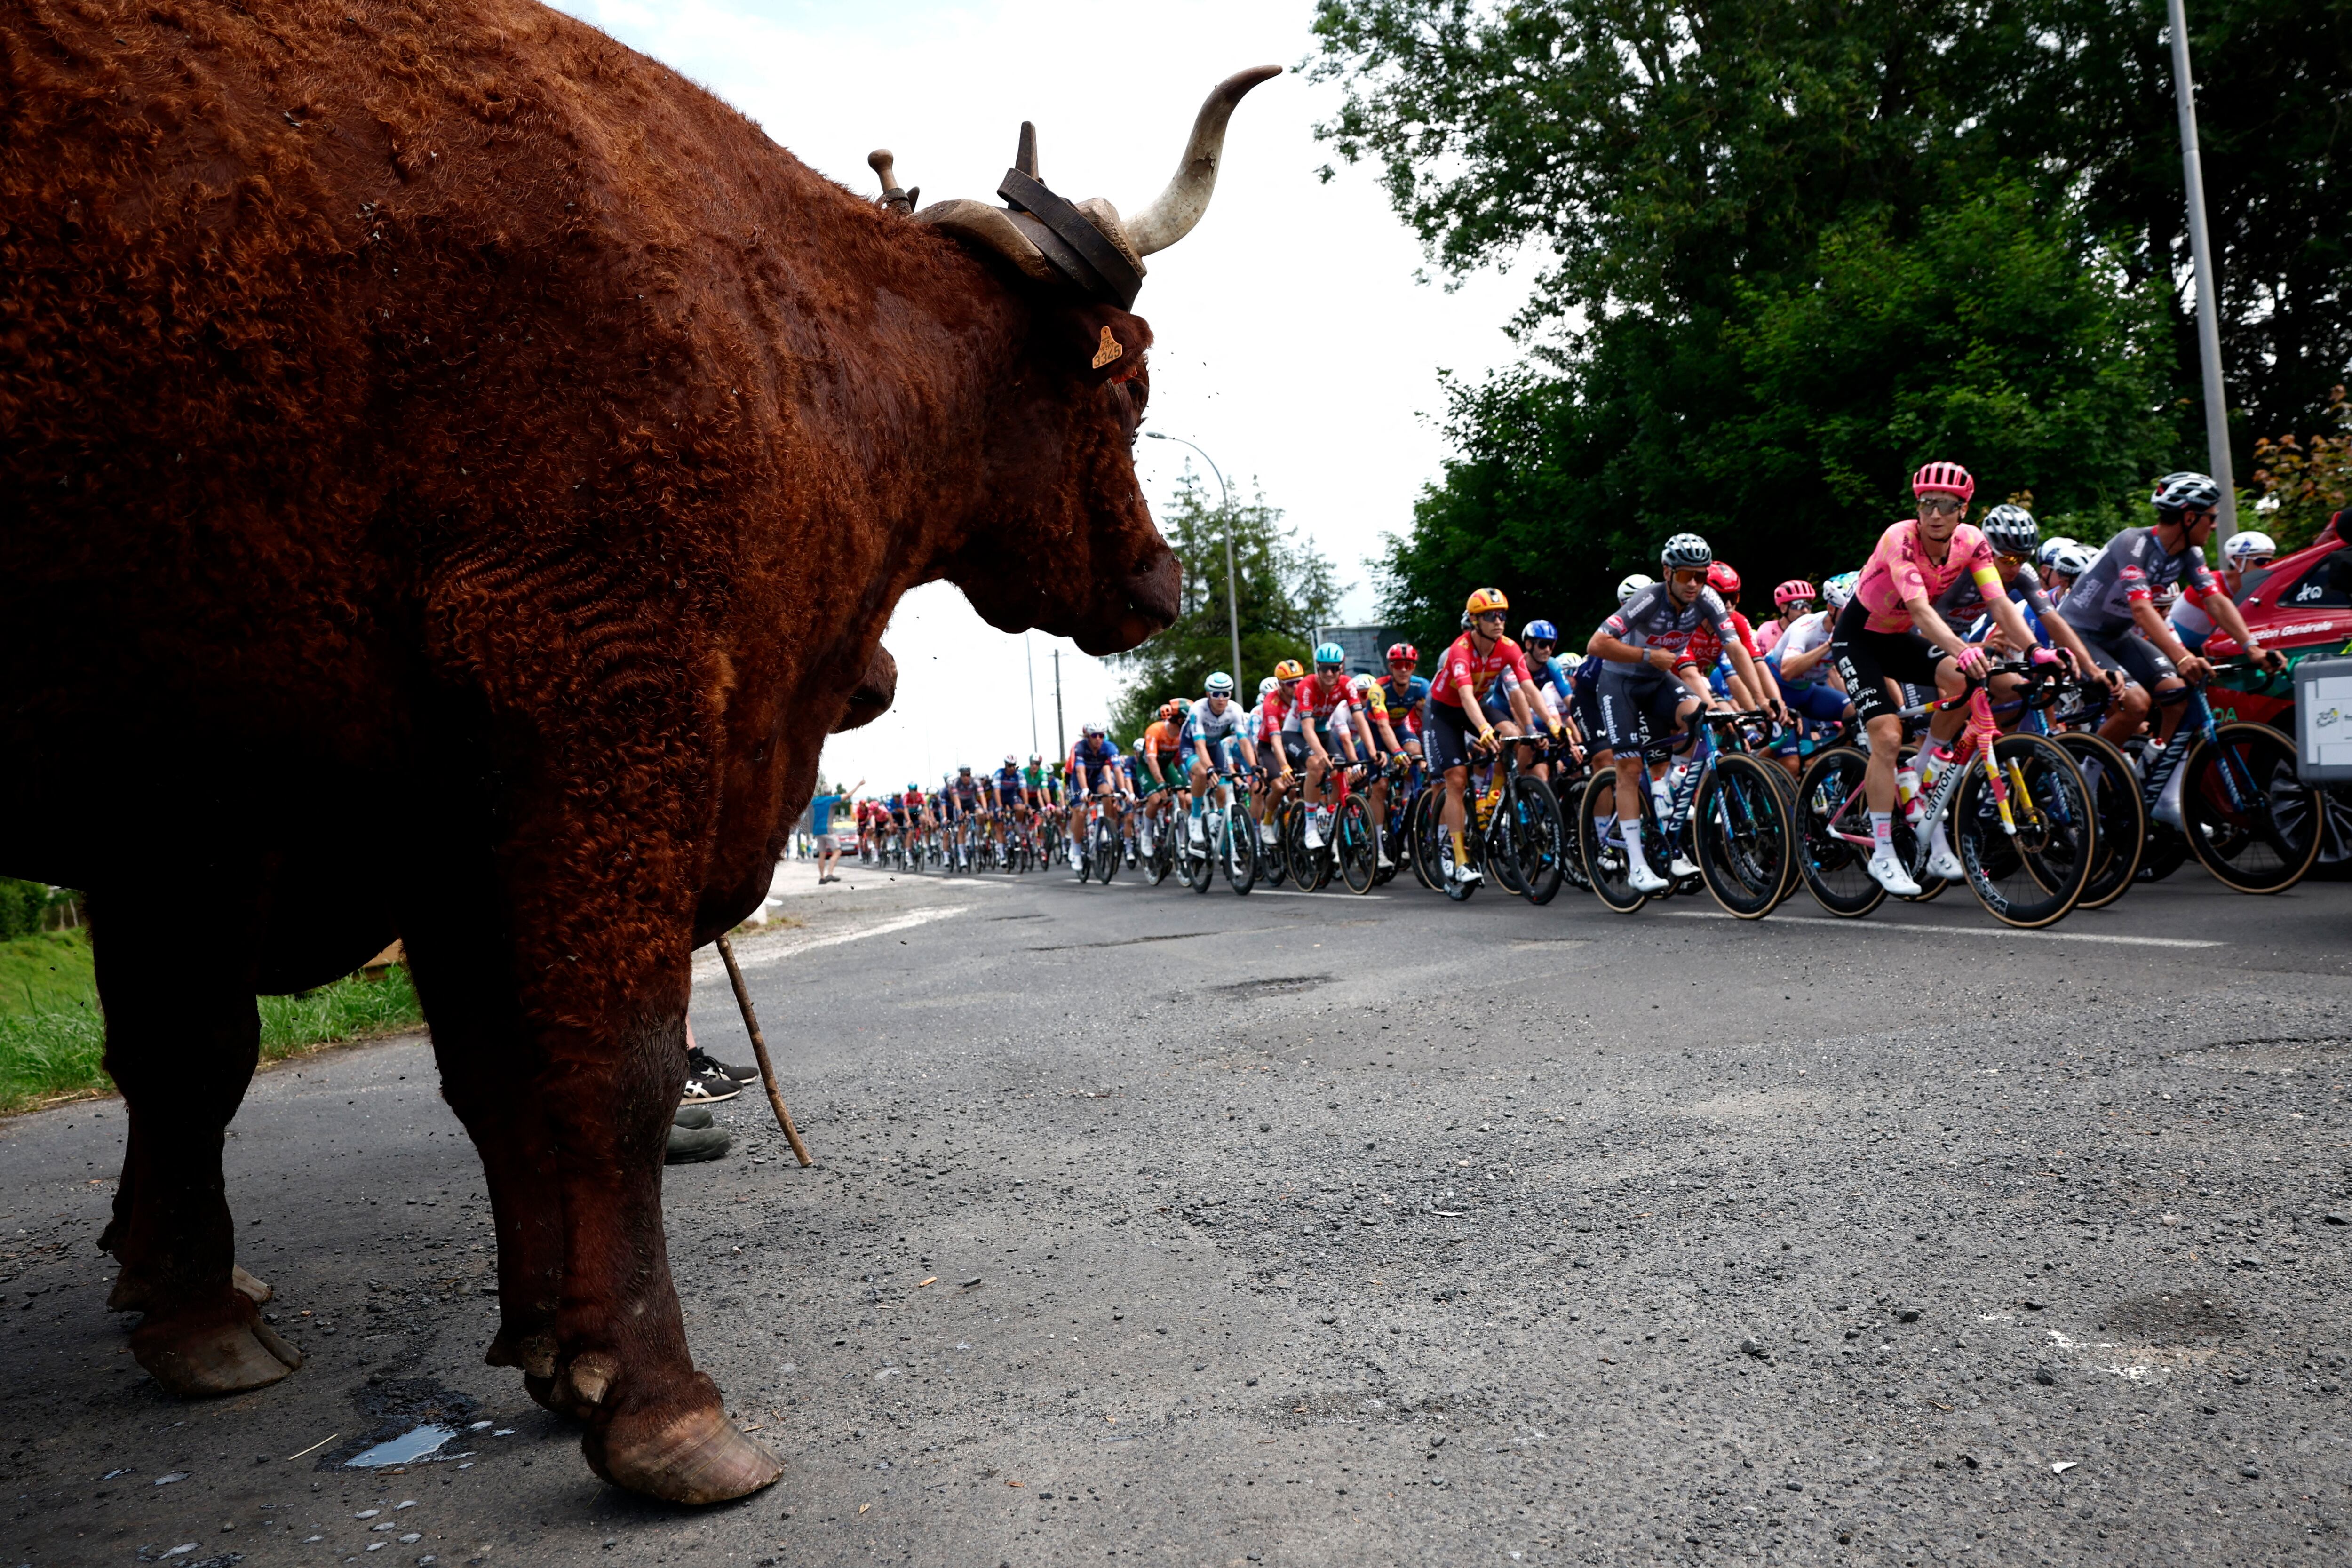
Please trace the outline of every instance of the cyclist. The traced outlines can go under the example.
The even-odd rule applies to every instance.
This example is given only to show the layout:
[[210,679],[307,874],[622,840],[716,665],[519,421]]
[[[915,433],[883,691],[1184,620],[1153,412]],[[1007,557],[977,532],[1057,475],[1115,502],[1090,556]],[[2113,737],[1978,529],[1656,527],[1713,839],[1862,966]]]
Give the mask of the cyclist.
[[1758,649],[1768,656],[1792,622],[1813,612],[1818,595],[1811,582],[1801,579],[1792,579],[1780,584],[1774,591],[1775,608],[1773,617],[1756,630],[1755,641]]
[[1275,683],[1273,690],[1261,690],[1258,745],[1263,757],[1270,759],[1274,766],[1260,765],[1268,776],[1261,819],[1261,842],[1269,845],[1278,843],[1277,825],[1282,804],[1296,781],[1296,770],[1306,763],[1306,745],[1289,721],[1292,694],[1304,674],[1304,667],[1294,658],[1279,661],[1269,679]]
[[1419,653],[1412,644],[1402,642],[1391,646],[1386,654],[1387,675],[1381,682],[1382,698],[1392,725],[1408,753],[1416,758],[1422,757],[1424,712],[1430,687],[1429,681],[1416,675]]
[[[2075,631],[2054,614],[2053,602],[2028,564],[2038,557],[2039,526],[2024,507],[2004,502],[1989,510],[1979,526],[1992,548],[2003,587],[2043,647],[2057,647],[2075,675],[2096,669],[2088,649]],[[1937,601],[1936,609],[1950,626],[1969,628],[1963,634],[1971,641],[1982,641],[1993,651],[2006,651],[2006,637],[1991,622],[1983,594],[1972,576],[1954,583]],[[2013,678],[2003,677],[1996,683],[2006,689],[2017,685]]]
[[[1345,650],[1338,643],[1325,642],[1314,649],[1314,673],[1298,680],[1290,691],[1284,732],[1286,749],[1292,734],[1297,735],[1306,752],[1304,800],[1308,808],[1304,829],[1305,846],[1311,850],[1322,847],[1322,833],[1328,823],[1328,809],[1323,801],[1323,781],[1334,761],[1323,737],[1331,732],[1345,737],[1352,726],[1354,712],[1348,692]],[[1351,739],[1335,740],[1338,748],[1352,753]]]
[[[2274,563],[2278,549],[2268,534],[2250,530],[2235,532],[2222,545],[2223,564],[2217,574],[2222,590],[2234,605],[2247,591],[2246,574],[2268,570]],[[2192,653],[2200,654],[2214,625],[2207,612],[2184,594],[2176,601],[2168,617],[2177,638]]]
[[1725,562],[1714,561],[1708,567],[1708,583],[1727,607],[1728,622],[1752,664],[1758,665],[1758,679],[1752,683],[1743,682],[1730,665],[1727,650],[1718,653],[1709,682],[1717,694],[1729,697],[1739,708],[1750,710],[1766,705],[1767,699],[1778,700],[1780,695],[1771,668],[1762,663],[1762,654],[1754,637],[1754,628],[1738,608],[1741,583],[1738,573]]
[[1181,716],[1175,702],[1164,702],[1136,747],[1140,764],[1136,775],[1137,795],[1143,807],[1139,823],[1140,852],[1148,856],[1154,852],[1154,824],[1164,827],[1173,787],[1171,772],[1180,767]]
[[1499,589],[1481,588],[1468,595],[1463,617],[1465,630],[1441,657],[1429,695],[1425,737],[1429,763],[1444,782],[1439,821],[1450,838],[1454,879],[1472,886],[1483,879],[1469,854],[1467,837],[1470,758],[1473,749],[1484,753],[1496,743],[1498,731],[1483,711],[1479,692],[1489,684],[1502,679],[1507,701],[1521,726],[1531,721],[1531,710],[1524,687],[1532,681],[1523,651],[1506,635],[1508,601]]
[[1355,711],[1355,733],[1360,740],[1365,756],[1379,764],[1370,774],[1367,785],[1369,815],[1378,866],[1386,870],[1395,864],[1387,852],[1385,833],[1391,777],[1401,773],[1408,754],[1397,718],[1389,710],[1385,680],[1364,671],[1348,678],[1349,694]]
[[[1213,775],[1229,775],[1240,766],[1257,767],[1257,759],[1245,712],[1234,699],[1234,682],[1227,672],[1214,670],[1204,679],[1202,699],[1193,705],[1181,733],[1190,756],[1190,784],[1189,841],[1196,850],[1205,850],[1204,807]],[[1230,789],[1220,776],[1216,784],[1221,805],[1230,806]]]
[[[1830,580],[1832,609],[1815,610],[1811,584],[1794,579],[1775,589],[1779,617],[1764,630],[1771,636],[1765,655],[1784,704],[1801,730],[1805,721],[1834,725],[1851,717],[1853,710],[1829,660],[1832,617],[1851,596],[1851,583],[1842,578]],[[1774,752],[1791,773],[1801,772],[1804,749],[1802,734],[1792,732],[1775,744]]]
[[[1557,740],[1567,740],[1572,756],[1581,759],[1584,737],[1579,731],[1573,712],[1572,676],[1568,666],[1556,652],[1559,637],[1554,623],[1539,617],[1524,625],[1518,641],[1534,675],[1531,712],[1543,720],[1549,733]],[[1548,781],[1550,775],[1549,763],[1532,763],[1533,775]]]
[[[1665,580],[1637,590],[1591,635],[1587,654],[1606,663],[1598,677],[1601,719],[1617,777],[1615,801],[1632,887],[1647,893],[1663,892],[1672,884],[1648,867],[1642,840],[1640,805],[1649,752],[1663,752],[1678,737],[1687,737],[1690,721],[1714,696],[1703,671],[1720,648],[1752,689],[1762,689],[1762,677],[1729,623],[1729,611],[1706,579],[1714,558],[1710,545],[1697,534],[1682,531],[1666,541],[1660,556]],[[1777,697],[1763,704],[1777,719],[1780,711]]]
[[1006,851],[1009,861],[1010,842],[1013,832],[1026,822],[1028,815],[1025,786],[1017,754],[1006,753],[1000,767],[990,780],[997,804],[998,815],[996,837],[1001,850]]
[[2159,480],[2152,499],[2159,521],[2152,526],[2124,530],[2107,542],[2057,606],[2057,616],[2078,632],[2101,668],[2119,670],[2141,689],[2137,696],[2128,690],[2100,732],[2118,744],[2136,731],[2152,700],[2167,709],[2157,739],[2168,742],[2179,718],[2189,679],[2201,682],[2212,673],[2210,663],[2183,646],[2155,605],[2155,595],[2179,584],[2182,595],[2238,642],[2260,668],[2284,668],[2284,657],[2263,647],[2205,564],[2201,546],[2212,532],[2221,492],[2216,481],[2202,473],[2179,471]]
[[1070,860],[1074,869],[1083,866],[1082,842],[1086,837],[1087,821],[1077,808],[1081,801],[1096,803],[1109,815],[1115,829],[1123,827],[1123,803],[1129,790],[1119,766],[1120,751],[1108,737],[1106,725],[1091,720],[1083,726],[1081,738],[1072,749],[1069,772],[1069,794],[1072,808],[1069,834]]
[[[2018,605],[2004,590],[1997,552],[1981,531],[1963,520],[1976,483],[1958,463],[1931,460],[1914,474],[1916,518],[1898,521],[1884,531],[1832,634],[1832,656],[1870,742],[1864,792],[1874,841],[1866,870],[1892,893],[1908,897],[1921,890],[1894,852],[1891,824],[1898,795],[1896,771],[1904,728],[1889,681],[1933,684],[1946,698],[1959,696],[1969,678],[1987,668],[1985,649],[1964,640],[1934,607],[1958,578],[1972,576],[2011,645],[2021,649],[2037,646]],[[1956,709],[1934,716],[1922,748],[1922,788],[1929,786],[1966,715]],[[1931,830],[1929,870],[1937,877],[1958,880],[1966,875],[1938,820]]]

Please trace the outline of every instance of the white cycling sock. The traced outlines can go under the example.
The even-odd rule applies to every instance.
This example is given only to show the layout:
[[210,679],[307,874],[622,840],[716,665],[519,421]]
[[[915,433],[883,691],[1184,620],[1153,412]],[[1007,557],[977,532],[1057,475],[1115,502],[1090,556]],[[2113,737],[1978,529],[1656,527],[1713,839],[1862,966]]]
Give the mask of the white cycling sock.
[[1643,839],[1641,820],[1638,816],[1632,818],[1620,818],[1620,826],[1629,865],[1638,868],[1646,866]]
[[1875,848],[1885,850],[1890,857],[1894,851],[1892,840],[1892,813],[1873,810],[1868,813]]

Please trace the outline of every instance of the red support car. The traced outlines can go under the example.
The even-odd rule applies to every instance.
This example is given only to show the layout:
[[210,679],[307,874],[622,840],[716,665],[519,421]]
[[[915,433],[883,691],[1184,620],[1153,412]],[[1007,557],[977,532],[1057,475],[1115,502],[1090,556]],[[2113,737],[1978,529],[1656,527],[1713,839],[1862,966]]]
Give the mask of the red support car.
[[[2265,647],[2284,652],[2290,662],[2287,672],[2270,676],[2242,664],[2220,671],[2208,695],[2219,720],[2245,720],[2269,724],[2292,737],[2295,734],[2294,665],[2309,657],[2352,656],[2352,543],[2344,536],[2348,513],[2337,512],[2310,545],[2279,559],[2268,572],[2247,574],[2237,602],[2248,624]],[[2314,875],[2352,876],[2352,789],[2337,786],[2329,790],[2327,835]],[[2216,662],[2242,656],[2238,641],[2216,628],[2202,651]]]

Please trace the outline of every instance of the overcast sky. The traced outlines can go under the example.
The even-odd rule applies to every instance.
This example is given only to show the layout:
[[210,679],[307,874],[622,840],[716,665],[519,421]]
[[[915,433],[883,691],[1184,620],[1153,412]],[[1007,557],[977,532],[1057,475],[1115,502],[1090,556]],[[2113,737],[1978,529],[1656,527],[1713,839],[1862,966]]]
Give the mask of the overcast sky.
[[[1515,356],[1500,328],[1515,309],[1520,279],[1483,275],[1454,293],[1415,279],[1423,257],[1365,170],[1342,166],[1328,185],[1316,174],[1331,157],[1310,129],[1337,107],[1336,89],[1309,86],[1294,69],[1309,54],[1311,0],[1160,0],[1152,5],[1064,0],[937,4],[923,0],[570,0],[564,8],[718,92],[803,160],[863,196],[879,192],[866,154],[890,147],[901,184],[919,186],[925,203],[954,195],[992,201],[1024,118],[1037,123],[1043,178],[1069,199],[1100,195],[1128,213],[1151,199],[1171,174],[1202,97],[1227,73],[1257,63],[1295,68],[1253,91],[1235,112],[1213,207],[1191,237],[1153,258],[1137,309],[1153,324],[1151,427],[1199,442],[1241,496],[1259,489],[1338,564],[1349,620],[1370,616],[1370,569],[1383,533],[1405,531],[1415,495],[1441,468],[1441,369],[1473,378]],[[1120,677],[1064,639],[1004,635],[982,624],[955,588],[938,583],[906,597],[886,637],[901,670],[893,712],[826,747],[827,778],[887,789],[1033,747],[1028,663],[1036,665],[1035,739],[1049,754],[1055,745],[1052,648],[1060,647],[1066,726],[1105,715]],[[1186,450],[1171,442],[1141,441],[1138,467],[1156,507],[1172,492]]]

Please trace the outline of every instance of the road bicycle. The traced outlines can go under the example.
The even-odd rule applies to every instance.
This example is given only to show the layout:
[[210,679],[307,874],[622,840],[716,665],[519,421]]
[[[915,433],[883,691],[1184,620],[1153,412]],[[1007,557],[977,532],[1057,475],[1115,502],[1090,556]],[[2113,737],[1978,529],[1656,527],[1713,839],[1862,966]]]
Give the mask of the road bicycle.
[[[1571,853],[1558,799],[1548,784],[1519,769],[1520,746],[1542,747],[1541,740],[1497,736],[1489,752],[1486,781],[1466,802],[1465,839],[1485,877],[1507,892],[1541,905],[1556,896]],[[1441,824],[1443,788],[1433,780],[1416,811],[1414,853],[1446,896],[1456,902],[1467,900],[1481,884],[1456,877],[1453,835]]]
[[1993,709],[1997,721],[2013,712],[2018,731],[2046,735],[2071,754],[2084,776],[2096,822],[2095,862],[2076,909],[2099,909],[2113,903],[2133,886],[2149,843],[2149,821],[2137,767],[2123,751],[2094,730],[2111,700],[2109,687],[2094,674],[2074,679],[2051,680],[2021,691]]
[[[2045,735],[1999,733],[1981,678],[1972,677],[1961,695],[1898,710],[1906,721],[1965,706],[1969,717],[1953,755],[1924,794],[1893,817],[1895,855],[1927,895],[1926,868],[1934,822],[1943,821],[1972,892],[1995,919],[2021,929],[2046,928],[2074,909],[2096,864],[2096,824],[2087,784],[2070,752]],[[1844,919],[1864,916],[1883,903],[1888,892],[1865,868],[1874,846],[1864,788],[1869,756],[1859,748],[1840,746],[1817,754],[1799,782],[1800,853],[1807,889],[1825,910]]]
[[1183,884],[1197,893],[1207,893],[1220,869],[1236,896],[1250,893],[1258,877],[1259,849],[1255,821],[1249,812],[1246,779],[1223,769],[1214,776],[1231,791],[1231,806],[1221,806],[1213,794],[1202,808],[1202,842],[1198,847],[1192,844],[1186,813],[1181,811],[1169,837],[1176,842],[1179,873]]
[[2217,879],[2240,893],[2269,895],[2299,884],[2317,859],[2323,845],[2324,802],[2320,791],[2299,783],[2294,741],[2267,725],[2251,721],[2217,722],[2200,681],[2181,689],[2186,710],[2168,743],[2138,736],[2126,748],[2139,773],[2139,792],[2148,822],[2147,844],[2139,876],[2149,881],[2168,877],[2191,855]]
[[[1739,919],[1755,920],[1769,913],[1790,890],[1796,832],[1783,769],[1748,751],[1748,727],[1768,721],[1769,716],[1759,710],[1705,711],[1691,730],[1693,757],[1661,790],[1654,781],[1642,790],[1638,815],[1644,861],[1673,879],[1673,862],[1686,858],[1696,877],[1723,910]],[[1633,887],[1614,767],[1595,772],[1586,785],[1576,824],[1591,889],[1605,906],[1620,912],[1633,913],[1654,897],[1672,897],[1675,889],[1651,895]],[[1644,748],[1643,773],[1666,752],[1655,742]]]

